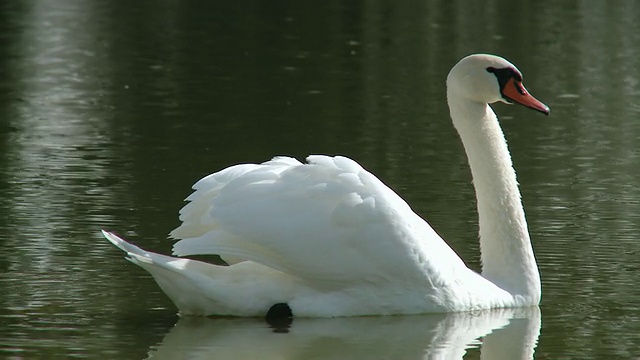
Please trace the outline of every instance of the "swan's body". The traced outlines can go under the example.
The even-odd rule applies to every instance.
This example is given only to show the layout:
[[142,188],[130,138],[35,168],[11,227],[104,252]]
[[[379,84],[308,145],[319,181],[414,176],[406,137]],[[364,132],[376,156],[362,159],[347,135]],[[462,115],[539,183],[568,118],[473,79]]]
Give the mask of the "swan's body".
[[265,163],[236,165],[205,177],[194,185],[195,192],[188,198],[190,202],[179,212],[183,224],[170,234],[182,240],[174,245],[174,255],[218,254],[232,266],[218,266],[187,259],[180,259],[144,251],[109,233],[103,233],[111,242],[128,253],[130,260],[149,271],[183,314],[262,316],[276,303],[287,303],[295,316],[332,316],[410,314],[538,305],[541,293],[539,275],[530,241],[515,174],[504,137],[495,115],[488,104],[498,101],[515,101],[548,114],[548,108],[525,92],[518,69],[504,59],[489,55],[473,55],[459,61],[447,78],[448,100],[453,121],[467,152],[477,194],[483,269],[482,275],[472,271],[423,219],[418,216],[398,195],[354,161],[344,157],[310,156],[305,164],[291,158],[279,157]]

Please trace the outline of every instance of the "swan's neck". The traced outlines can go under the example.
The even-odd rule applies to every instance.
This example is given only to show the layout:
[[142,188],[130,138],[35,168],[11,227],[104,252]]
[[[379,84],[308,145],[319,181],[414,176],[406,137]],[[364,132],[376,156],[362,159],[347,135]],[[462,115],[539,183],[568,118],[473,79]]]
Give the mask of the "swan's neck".
[[483,277],[515,296],[521,295],[536,303],[540,297],[540,278],[529,236],[527,225],[516,178],[507,144],[495,114],[488,105],[455,98],[449,94],[449,104],[452,119],[463,143],[468,159],[476,192]]

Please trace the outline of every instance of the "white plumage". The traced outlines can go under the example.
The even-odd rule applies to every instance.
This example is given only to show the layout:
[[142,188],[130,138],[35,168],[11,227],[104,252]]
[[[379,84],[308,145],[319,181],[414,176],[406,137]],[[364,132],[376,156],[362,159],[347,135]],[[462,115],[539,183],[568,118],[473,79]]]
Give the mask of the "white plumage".
[[[488,55],[473,55],[462,60],[448,76],[448,95],[452,118],[467,150],[477,192],[484,266],[490,269],[490,280],[470,270],[437,233],[394,192],[356,162],[346,157],[308,156],[306,164],[287,157],[277,157],[265,163],[236,165],[208,176],[197,182],[187,204],[180,212],[181,225],[170,234],[180,240],[174,246],[174,255],[218,254],[232,266],[220,266],[147,252],[107,232],[103,232],[106,238],[128,254],[128,259],[149,271],[183,314],[263,316],[274,303],[287,303],[295,316],[337,316],[403,314],[457,311],[538,304],[540,296],[539,279],[509,153],[495,115],[487,104],[504,99],[509,93],[503,80],[488,71],[488,67],[518,70],[504,59]],[[470,80],[481,94],[457,93],[451,84]],[[509,99],[544,112],[549,112],[541,103],[528,103],[529,98]]]

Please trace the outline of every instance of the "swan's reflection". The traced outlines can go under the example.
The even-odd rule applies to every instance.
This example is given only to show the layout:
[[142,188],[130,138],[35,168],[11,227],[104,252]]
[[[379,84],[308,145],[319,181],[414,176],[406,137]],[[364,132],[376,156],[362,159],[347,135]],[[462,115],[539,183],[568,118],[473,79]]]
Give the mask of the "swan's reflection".
[[205,359],[212,358],[235,359],[295,359],[328,358],[451,359],[462,359],[468,349],[479,347],[483,358],[490,359],[532,359],[540,329],[541,320],[538,306],[524,309],[505,309],[468,313],[408,316],[363,317],[324,319],[294,319],[288,333],[278,333],[262,321],[255,319],[201,318],[188,317],[180,319],[159,345],[150,352],[150,359]]

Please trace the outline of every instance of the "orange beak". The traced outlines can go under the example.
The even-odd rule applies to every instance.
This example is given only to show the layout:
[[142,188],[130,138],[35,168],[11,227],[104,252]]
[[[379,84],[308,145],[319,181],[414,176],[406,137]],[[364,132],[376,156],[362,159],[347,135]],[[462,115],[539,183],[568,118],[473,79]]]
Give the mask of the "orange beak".
[[509,100],[518,103],[527,107],[541,112],[548,116],[550,111],[549,107],[544,104],[529,94],[525,87],[524,87],[520,81],[516,81],[514,78],[510,78],[502,90],[503,96]]

